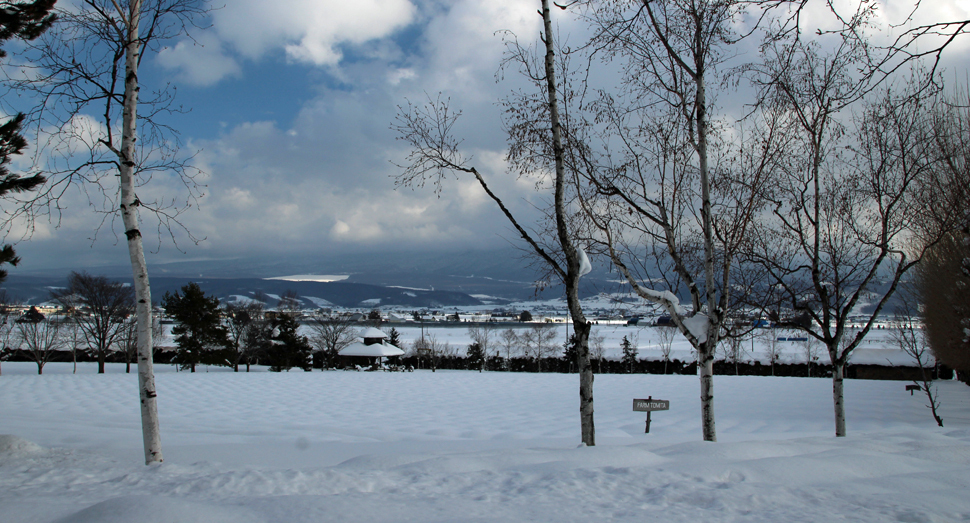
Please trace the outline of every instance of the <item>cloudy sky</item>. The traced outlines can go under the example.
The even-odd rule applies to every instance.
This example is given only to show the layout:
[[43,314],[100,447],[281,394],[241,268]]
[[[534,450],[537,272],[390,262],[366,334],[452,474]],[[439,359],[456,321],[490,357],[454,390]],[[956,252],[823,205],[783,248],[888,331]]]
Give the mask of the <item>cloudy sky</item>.
[[[456,180],[438,196],[430,190],[395,189],[394,178],[407,152],[389,128],[399,105],[442,92],[466,113],[458,131],[477,165],[517,213],[531,213],[532,184],[505,173],[502,159],[505,144],[497,101],[516,81],[495,82],[504,47],[498,30],[510,30],[528,42],[538,38],[541,22],[535,0],[233,0],[219,1],[206,22],[209,26],[145,59],[142,77],[146,84],[168,82],[178,87],[177,101],[192,111],[172,121],[181,131],[185,151],[197,153],[194,162],[203,171],[204,195],[182,219],[195,237],[205,239],[196,245],[179,234],[178,249],[168,240],[150,242],[154,261],[237,258],[270,252],[307,254],[346,251],[394,251],[409,248],[450,250],[503,245],[514,236],[498,211],[472,180]],[[109,223],[91,240],[98,219],[79,199],[67,209],[59,227],[40,222],[31,239],[16,246],[25,263],[54,268],[126,263],[126,245]],[[929,19],[966,19],[969,1],[938,0],[922,15]],[[561,32],[578,41],[584,32],[582,24],[555,8]],[[890,13],[904,9],[895,5],[885,8]]]

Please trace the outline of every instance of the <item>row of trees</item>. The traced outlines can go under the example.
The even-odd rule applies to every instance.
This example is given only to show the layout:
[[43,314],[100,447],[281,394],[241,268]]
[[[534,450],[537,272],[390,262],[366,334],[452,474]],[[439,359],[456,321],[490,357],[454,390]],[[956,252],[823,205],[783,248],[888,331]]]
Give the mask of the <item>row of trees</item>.
[[[61,305],[63,312],[59,318],[46,318],[38,314],[34,317],[15,321],[7,311],[4,318],[4,347],[25,346],[37,362],[39,373],[53,353],[66,347],[70,349],[76,363],[79,352],[92,354],[98,363],[98,373],[104,373],[108,353],[117,352],[123,353],[128,373],[137,355],[137,323],[134,317],[135,308],[135,292],[130,285],[85,273],[72,272],[69,276],[65,287],[51,291],[51,300]],[[33,341],[26,343],[23,332],[17,337],[12,335],[24,329],[23,325],[30,325],[29,338]],[[161,323],[155,322],[152,328],[157,337],[161,332]],[[20,339],[20,344],[12,342]]]
[[[296,334],[298,325],[291,314],[279,314],[268,320],[264,318],[263,303],[231,304],[222,309],[217,298],[205,295],[196,283],[190,283],[174,294],[166,293],[160,306],[177,322],[172,331],[177,348],[174,360],[182,368],[194,372],[198,364],[231,366],[237,371],[242,363],[248,366],[258,361],[270,366],[271,370],[287,370],[294,367],[309,369],[311,348],[307,339]],[[58,318],[45,318],[33,308],[19,320],[5,313],[1,332],[4,348],[20,347],[27,351],[37,363],[39,374],[55,352],[69,348],[76,358],[78,352],[91,353],[98,361],[98,373],[104,373],[107,356],[113,352],[123,353],[128,373],[137,353],[137,323],[135,319],[135,293],[131,285],[84,273],[71,272],[66,286],[52,291],[51,300],[61,305],[63,312]],[[348,328],[339,330],[346,333],[329,353],[334,354],[355,331]],[[156,319],[153,326],[153,340],[162,341],[162,323]],[[317,329],[324,332],[331,327]]]
[[[104,373],[106,357],[110,351],[119,351],[124,354],[128,372],[136,354],[136,323],[133,317],[135,306],[134,292],[131,286],[109,280],[102,276],[93,276],[86,273],[73,272],[68,276],[68,286],[51,291],[51,299],[61,305],[64,312],[59,319],[45,318],[32,307],[21,319],[12,318],[8,307],[4,307],[3,320],[3,348],[26,345],[38,364],[38,372],[54,352],[68,346],[76,358],[78,351],[92,353],[98,361],[98,373]],[[157,332],[161,326],[156,324],[154,328]],[[31,332],[23,332],[26,327]],[[12,341],[19,340],[19,344]]]
[[[426,177],[452,172],[472,174],[555,278],[564,283],[576,339],[582,441],[595,445],[588,325],[578,299],[578,281],[589,266],[586,251],[606,253],[638,294],[665,307],[701,359],[701,397],[704,439],[715,440],[711,360],[732,310],[751,288],[742,261],[757,260],[777,306],[812,311],[813,325],[805,331],[825,344],[834,366],[842,365],[868,329],[843,346],[845,312],[851,310],[877,274],[892,273],[890,290],[944,231],[925,236],[919,246],[899,246],[908,233],[913,190],[929,165],[922,150],[888,125],[898,101],[911,117],[896,118],[908,129],[932,103],[935,63],[907,95],[893,89],[877,92],[912,59],[938,55],[968,24],[965,20],[911,27],[894,41],[876,47],[868,35],[877,10],[872,2],[860,2],[855,12],[841,13],[831,1],[835,29],[805,31],[801,12],[815,2],[764,0],[608,0],[571,3],[594,31],[582,63],[594,64],[599,57],[624,73],[619,86],[601,88],[575,82],[599,77],[569,68],[571,52],[557,48],[548,0],[542,0],[542,59],[510,38],[510,60],[538,90],[508,97],[509,163],[515,171],[550,181],[552,227],[529,227],[513,215],[459,150],[460,141],[447,134],[457,116],[444,103],[403,113],[398,129],[415,150],[402,183],[422,183]],[[122,218],[135,283],[140,399],[146,462],[162,461],[152,369],[152,300],[143,251],[139,209],[157,215],[162,231],[180,227],[179,209],[135,195],[135,187],[160,172],[175,173],[190,190],[189,205],[197,190],[172,128],[157,117],[177,111],[165,89],[153,90],[151,99],[140,99],[139,66],[144,55],[159,49],[166,39],[185,33],[204,11],[203,2],[188,0],[81,0],[59,13],[56,23],[48,15],[53,1],[13,3],[4,13],[2,37],[34,38],[49,25],[53,29],[24,52],[29,67],[12,84],[43,101],[29,118],[46,132],[37,139],[38,162],[46,175],[46,186],[11,214],[30,217],[60,211],[59,199],[73,183],[83,183],[96,209]],[[748,105],[756,109],[744,120],[716,114],[711,89],[730,89],[743,77],[759,88]],[[837,435],[845,434],[840,378],[833,381]],[[103,129],[95,136],[77,131],[91,113]],[[760,53],[740,53],[737,46],[760,34]],[[659,266],[660,286],[636,270]],[[765,59],[736,67],[727,61],[743,55]],[[945,36],[943,43],[915,45],[936,34]],[[690,295],[690,307],[680,305],[679,294]],[[890,140],[869,148],[870,138]],[[548,239],[533,231],[555,231]]]
[[[403,185],[441,184],[449,175],[472,175],[556,279],[564,284],[575,331],[580,382],[581,431],[585,444],[594,444],[588,326],[575,295],[585,251],[603,253],[639,296],[662,307],[698,356],[703,440],[715,441],[713,365],[719,342],[747,334],[734,327],[743,310],[761,309],[786,326],[799,329],[823,345],[833,369],[833,400],[836,436],[846,435],[843,383],[844,367],[902,280],[932,248],[970,221],[970,208],[932,205],[954,188],[951,177],[967,187],[966,148],[950,147],[964,127],[938,124],[949,110],[967,116],[948,101],[934,61],[924,67],[916,59],[939,56],[948,41],[965,30],[967,22],[911,27],[893,41],[877,43],[877,11],[872,2],[858,2],[849,13],[833,3],[815,6],[810,2],[709,0],[582,1],[562,6],[587,23],[592,37],[577,50],[555,48],[547,0],[542,2],[543,29],[538,53],[509,36],[507,64],[518,68],[536,91],[514,93],[503,101],[510,170],[550,190],[547,223],[527,228],[491,189],[451,132],[460,114],[443,98],[401,108],[394,128],[412,149],[398,181]],[[870,301],[862,329],[849,329],[849,314]],[[719,108],[713,100],[729,93],[733,102],[747,96],[747,101]],[[942,34],[950,38],[927,47],[922,37]],[[595,83],[619,70],[617,86]],[[826,11],[825,27],[804,27]],[[551,239],[531,231],[555,230]],[[818,8],[811,17],[800,16],[805,8]]]
[[[516,358],[524,358],[533,362],[532,370],[542,372],[542,360],[562,356],[569,362],[566,368],[567,372],[574,372],[575,338],[571,337],[567,343],[559,343],[556,339],[557,331],[547,324],[534,324],[528,329],[517,331],[511,328],[498,329],[486,325],[470,327],[467,334],[474,341],[465,349],[472,369],[483,369],[487,360],[499,362],[498,368],[493,365],[494,370],[509,370],[506,363]],[[789,329],[759,329],[747,331],[746,335],[728,338],[727,343],[721,346],[714,359],[723,361],[737,368],[750,356],[754,356],[754,343],[762,347],[767,358],[770,374],[774,376],[774,365],[782,363],[782,355],[786,348],[792,348],[808,366],[808,375],[811,376],[812,366],[819,364],[822,346],[816,339],[804,336],[796,336],[797,330]],[[440,344],[433,335],[428,335],[408,347],[408,356],[419,356],[418,348],[429,348],[428,355],[440,359],[459,355],[457,348]],[[677,332],[675,328],[666,326],[653,327],[654,345],[660,352],[660,361],[666,364],[671,362],[673,344]],[[625,334],[620,342],[621,364],[629,370],[637,366],[639,361],[639,351],[636,340]],[[605,358],[605,336],[591,334],[589,341],[591,359],[598,373]],[[697,354],[693,350],[689,361],[697,362]]]
[[248,372],[251,363],[258,362],[268,365],[271,371],[288,371],[294,367],[310,371],[312,349],[307,338],[297,333],[298,325],[293,315],[284,313],[275,314],[269,319],[265,318],[262,303],[228,304],[223,310],[217,297],[207,296],[196,283],[189,283],[176,293],[166,293],[161,304],[165,311],[176,323],[172,331],[177,348],[176,361],[182,368],[194,372],[198,364],[222,365],[231,367],[238,372],[240,364],[244,363]]

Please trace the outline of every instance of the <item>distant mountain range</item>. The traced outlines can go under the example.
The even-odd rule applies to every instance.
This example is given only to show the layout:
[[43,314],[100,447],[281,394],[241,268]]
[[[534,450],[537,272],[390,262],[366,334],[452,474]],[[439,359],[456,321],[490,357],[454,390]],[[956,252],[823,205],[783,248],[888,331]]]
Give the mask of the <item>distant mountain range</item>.
[[[285,291],[294,291],[308,308],[332,305],[347,308],[365,308],[383,305],[438,308],[488,304],[501,305],[514,301],[557,298],[563,295],[562,285],[553,285],[537,289],[538,273],[520,251],[511,248],[497,251],[468,251],[456,253],[382,253],[345,254],[322,257],[191,261],[149,265],[153,299],[159,301],[166,292],[174,292],[190,281],[198,283],[204,291],[224,301],[261,296],[271,307]],[[64,286],[70,269],[33,271],[14,268],[3,285],[10,297],[25,303],[39,303],[48,300],[51,288]],[[600,292],[614,292],[617,287],[605,267],[599,267],[583,278],[582,296],[590,296]],[[101,266],[88,272],[123,281],[131,281],[129,266]],[[291,281],[278,278],[292,275],[332,275],[346,278],[339,281]]]
[[[149,265],[153,299],[158,302],[166,292],[175,292],[190,281],[198,283],[203,290],[225,302],[243,298],[259,298],[272,308],[286,291],[294,291],[307,308],[332,306],[366,309],[382,306],[443,308],[482,305],[500,306],[513,302],[563,298],[563,285],[536,286],[542,275],[520,251],[510,247],[506,249],[454,252],[397,252],[342,254],[326,256],[247,258],[224,260],[184,261]],[[64,286],[71,269],[36,271],[23,267],[14,267],[3,286],[9,296],[23,303],[33,304],[48,301],[51,288]],[[629,288],[616,282],[621,279],[601,260],[594,260],[594,270],[582,279],[580,295],[584,298],[603,293],[622,293]],[[102,266],[87,272],[130,282],[130,266]],[[332,275],[341,281],[328,282],[273,279],[294,275]],[[883,310],[883,315],[892,315],[897,303],[895,296]],[[871,313],[874,303],[860,303],[856,313]],[[887,290],[886,284],[877,282],[874,289],[878,295]],[[687,301],[686,293],[680,292],[682,301]]]

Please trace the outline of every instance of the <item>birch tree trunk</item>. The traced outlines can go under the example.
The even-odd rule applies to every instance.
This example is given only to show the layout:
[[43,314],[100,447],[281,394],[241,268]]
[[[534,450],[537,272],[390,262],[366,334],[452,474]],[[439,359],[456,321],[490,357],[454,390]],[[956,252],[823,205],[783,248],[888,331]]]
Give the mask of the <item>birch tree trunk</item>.
[[566,218],[565,189],[566,179],[554,62],[555,56],[549,0],[542,0],[542,13],[544,29],[546,85],[553,139],[553,148],[555,163],[555,211],[558,239],[566,260],[566,275],[564,283],[566,289],[567,303],[574,326],[577,348],[577,365],[580,377],[580,413],[582,442],[588,446],[595,446],[594,406],[593,401],[593,374],[589,356],[589,348],[588,341],[591,328],[583,314],[578,294],[580,275],[580,257],[576,247],[571,240]]
[[700,393],[702,424],[702,436],[704,441],[716,442],[716,430],[714,408],[714,375],[713,371],[714,353],[706,351],[698,351],[698,368],[700,384]]
[[832,376],[833,382],[833,393],[836,436],[841,437],[846,436],[846,420],[844,404],[844,391],[843,387],[844,369],[844,364],[840,361],[836,361],[833,357],[833,372]]
[[[509,118],[511,150],[506,159],[524,172],[547,169],[548,151],[550,144],[555,162],[555,190],[554,207],[556,234],[556,246],[562,253],[561,257],[551,255],[522,224],[489,187],[482,174],[461,155],[458,141],[450,133],[451,126],[461,113],[452,112],[447,101],[432,101],[424,108],[409,106],[400,110],[393,128],[413,148],[407,159],[409,164],[398,178],[398,185],[422,185],[431,178],[439,188],[445,172],[465,173],[473,175],[487,195],[499,208],[522,238],[564,284],[571,318],[576,332],[578,366],[580,373],[580,410],[582,441],[589,446],[595,445],[595,433],[593,421],[593,377],[588,345],[590,326],[583,313],[578,293],[579,280],[582,275],[581,250],[573,243],[569,210],[566,203],[566,174],[555,68],[555,48],[548,0],[542,0],[543,33],[542,38],[545,47],[544,74],[532,69],[532,52],[513,42],[510,47],[515,49],[509,62],[520,63],[524,75],[540,89],[546,89],[543,97],[524,96],[520,99],[530,107],[530,111],[519,111]],[[540,346],[535,356],[541,365],[542,350]],[[546,121],[545,109],[549,109],[549,122]],[[547,133],[550,129],[552,136],[551,144]]]
[[[695,66],[696,100],[694,104],[697,121],[697,149],[700,177],[702,226],[704,241],[704,268],[706,303],[708,317],[706,341],[697,346],[699,359],[703,440],[716,442],[716,433],[714,412],[713,361],[721,324],[721,316],[719,312],[714,269],[715,261],[715,252],[712,217],[711,190],[708,156],[708,127],[706,97],[706,66],[702,50],[701,31],[696,31],[695,36]],[[726,287],[722,292],[729,292]]]
[[122,139],[119,170],[120,174],[121,203],[120,208],[124,224],[134,281],[136,297],[138,379],[144,450],[146,464],[163,462],[160,438],[152,357],[152,304],[149,279],[139,224],[138,200],[134,190],[135,160],[137,135],[138,71],[141,43],[139,36],[141,0],[132,0],[127,19],[127,37],[125,57],[125,88]]

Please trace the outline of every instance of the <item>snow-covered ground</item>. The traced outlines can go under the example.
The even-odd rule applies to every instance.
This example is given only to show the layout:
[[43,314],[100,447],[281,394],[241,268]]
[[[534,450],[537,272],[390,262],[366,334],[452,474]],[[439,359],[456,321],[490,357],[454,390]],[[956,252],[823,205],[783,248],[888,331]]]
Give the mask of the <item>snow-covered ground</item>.
[[[402,373],[343,372],[235,373],[216,368],[193,374],[158,366],[157,379],[165,464],[149,467],[142,465],[135,376],[112,364],[107,375],[94,374],[94,364],[83,364],[75,376],[69,364],[50,364],[42,377],[31,364],[4,362],[0,379],[0,435],[0,469],[0,519],[4,522],[341,522],[708,521],[964,521],[970,518],[970,387],[956,382],[939,383],[945,428],[935,427],[922,397],[905,392],[903,382],[846,381],[849,437],[833,438],[830,379],[717,376],[715,380],[718,444],[700,442],[698,382],[693,376],[597,375],[595,384],[597,447],[579,447],[577,375],[451,371]],[[633,397],[670,399],[670,411],[654,413],[650,434],[643,434],[645,414],[632,412]]]
[[[626,336],[637,349],[639,359],[662,360],[660,333],[667,328],[662,327],[603,324],[592,326],[591,338],[601,338],[605,358],[618,359],[622,358],[621,341]],[[776,345],[781,363],[801,363],[807,361],[805,342],[788,340],[794,338],[806,338],[804,333],[783,329],[757,329],[742,345],[741,361],[770,363],[766,342],[769,337],[786,339]],[[912,358],[901,351],[888,329],[875,329],[870,331],[860,347],[854,351],[849,363],[862,364],[908,366],[916,366]],[[472,340],[467,327],[458,326],[444,327],[432,325],[423,327],[412,323],[384,323],[381,328],[386,332],[393,328],[397,330],[404,345],[411,343],[422,335],[433,335],[441,345],[448,343],[451,349],[463,356]],[[670,358],[685,361],[693,360],[689,342],[677,332],[672,341]],[[531,324],[523,324],[514,327],[498,326],[493,328],[489,353],[499,350],[499,335],[503,329],[511,328],[519,333],[529,329]],[[546,327],[557,330],[556,343],[563,345],[572,329],[568,324],[553,324]],[[828,356],[823,346],[818,344],[813,347],[822,363],[828,363]],[[719,347],[719,359],[725,358],[726,342],[722,342]],[[304,326],[300,333],[310,335],[311,331]]]

